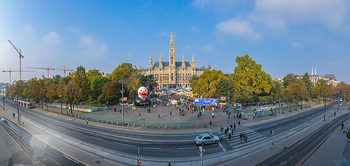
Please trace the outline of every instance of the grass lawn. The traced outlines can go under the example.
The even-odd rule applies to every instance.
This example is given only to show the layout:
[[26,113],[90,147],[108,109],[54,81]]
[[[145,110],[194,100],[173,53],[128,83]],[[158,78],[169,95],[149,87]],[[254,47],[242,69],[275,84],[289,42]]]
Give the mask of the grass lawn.
[[346,138],[350,140],[350,131],[349,129],[346,135]]

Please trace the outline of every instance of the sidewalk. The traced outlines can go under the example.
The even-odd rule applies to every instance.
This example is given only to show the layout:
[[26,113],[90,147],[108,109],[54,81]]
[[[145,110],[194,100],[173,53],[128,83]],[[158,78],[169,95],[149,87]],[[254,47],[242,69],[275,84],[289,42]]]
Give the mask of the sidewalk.
[[[333,111],[332,111],[327,114],[325,123],[323,120],[323,115],[320,115],[315,122],[308,125],[308,127],[304,126],[304,128],[297,127],[294,129],[289,130],[282,134],[274,136],[271,140],[271,142],[263,142],[259,145],[261,148],[255,151],[249,155],[241,157],[237,157],[237,158],[230,161],[219,164],[218,165],[230,166],[234,163],[236,165],[254,165],[269,158],[270,157],[282,151],[283,151],[283,149],[292,145],[296,142],[302,139],[323,125],[328,122],[329,122],[335,118],[333,115]],[[337,117],[343,114],[347,113],[348,110],[344,107],[341,107],[340,111],[338,112],[336,117]],[[273,147],[272,142],[272,141],[273,139],[275,143]],[[328,165],[326,164],[320,164],[323,165]],[[324,152],[327,153],[328,155],[328,152]]]
[[350,163],[350,144],[346,139],[345,137],[347,130],[345,130],[350,128],[350,120],[349,120],[344,123],[344,129],[345,133],[344,134],[342,129],[341,131],[341,126],[338,127],[327,139],[307,160],[301,165],[309,166],[313,166],[326,165],[330,166],[349,165]]

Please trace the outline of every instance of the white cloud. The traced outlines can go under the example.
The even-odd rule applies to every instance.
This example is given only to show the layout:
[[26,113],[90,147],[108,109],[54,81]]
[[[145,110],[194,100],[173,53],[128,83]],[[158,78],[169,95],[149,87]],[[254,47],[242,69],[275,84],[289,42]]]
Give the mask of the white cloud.
[[280,29],[285,29],[288,25],[295,24],[308,23],[314,21],[324,24],[332,29],[336,29],[342,26],[344,20],[346,16],[346,10],[348,3],[346,0],[283,0],[257,0],[255,6],[255,11],[252,13],[251,18],[258,22],[262,22],[266,25],[271,28]]
[[208,44],[202,47],[204,48],[201,48],[205,51],[212,51],[214,48],[214,46],[210,44]]
[[79,44],[86,47],[94,47],[96,44],[95,40],[91,37],[89,36],[80,36]]
[[291,47],[296,48],[302,48],[303,46],[303,44],[299,42],[292,42],[290,43]]
[[133,57],[133,54],[129,53],[125,54],[123,54],[122,57],[123,58],[127,59]]
[[232,18],[232,19],[218,23],[216,26],[216,29],[221,32],[239,37],[244,38],[251,40],[255,40],[256,41],[261,39],[261,37],[258,33],[254,31],[249,21],[245,20],[241,20],[234,18]]
[[83,54],[98,56],[102,56],[106,55],[109,51],[109,47],[106,44],[102,43],[101,45],[97,46],[92,46],[88,48],[83,51]]
[[156,37],[166,37],[170,36],[170,33],[164,32],[166,31],[162,31],[160,32],[156,32],[154,33]]
[[194,31],[198,28],[196,26],[192,26],[191,30]]
[[46,44],[60,45],[60,37],[58,33],[54,31],[53,31],[49,33],[42,38],[42,41]]
[[193,6],[197,8],[208,10],[213,10],[217,12],[225,12],[230,10],[236,7],[237,7],[238,1],[240,0],[194,0],[193,2]]

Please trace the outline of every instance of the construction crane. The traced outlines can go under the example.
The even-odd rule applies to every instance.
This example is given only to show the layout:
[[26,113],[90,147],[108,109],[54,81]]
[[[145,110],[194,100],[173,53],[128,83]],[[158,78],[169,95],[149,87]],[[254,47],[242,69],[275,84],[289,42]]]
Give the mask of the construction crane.
[[8,40],[9,42],[13,47],[19,54],[19,69],[20,81],[21,79],[21,59],[25,57],[21,54],[21,50],[18,50],[10,40]]
[[33,71],[29,71],[25,70],[21,71],[15,70],[11,70],[11,67],[9,70],[3,71],[1,72],[9,72],[9,78],[10,88],[11,86],[11,73],[14,72],[35,72]]
[[47,70],[47,78],[51,78],[49,76],[49,70],[57,70],[55,68],[51,68],[48,66],[47,68],[41,67],[25,67],[28,69],[42,69]]
[[64,78],[66,75],[66,71],[74,71],[72,70],[65,69],[67,68],[64,66],[64,69],[55,69],[58,70],[64,71]]

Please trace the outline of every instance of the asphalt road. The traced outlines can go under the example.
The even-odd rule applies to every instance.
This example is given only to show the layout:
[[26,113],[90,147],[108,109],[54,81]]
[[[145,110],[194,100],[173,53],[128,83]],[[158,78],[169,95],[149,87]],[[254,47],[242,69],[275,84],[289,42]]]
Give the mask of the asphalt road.
[[[200,134],[200,132],[166,133],[156,133],[151,131],[147,132],[143,131],[139,132],[132,130],[128,131],[116,129],[109,129],[78,122],[63,118],[59,118],[43,113],[24,108],[20,108],[22,116],[29,119],[37,124],[37,125],[46,127],[55,132],[59,133],[63,136],[71,137],[85,143],[92,144],[94,147],[103,149],[109,152],[114,153],[123,154],[135,157],[139,146],[143,157],[155,158],[182,159],[194,160],[199,159],[198,146],[194,144],[194,137]],[[241,128],[241,131],[245,131],[248,136],[248,142],[246,145],[239,142],[238,133],[237,131],[230,142],[226,136],[221,136],[221,144],[205,145],[205,155],[209,155],[227,151],[236,151],[248,148],[262,141],[269,141],[271,136],[270,130],[274,128],[276,135],[300,125],[306,125],[323,113],[323,108],[316,108],[311,110],[300,113],[292,117],[278,119],[272,123],[268,123],[259,124],[259,126],[252,126],[249,128]],[[15,111],[16,106],[8,101],[7,106],[12,106],[11,110]],[[335,104],[329,104],[327,108],[334,107]]]

